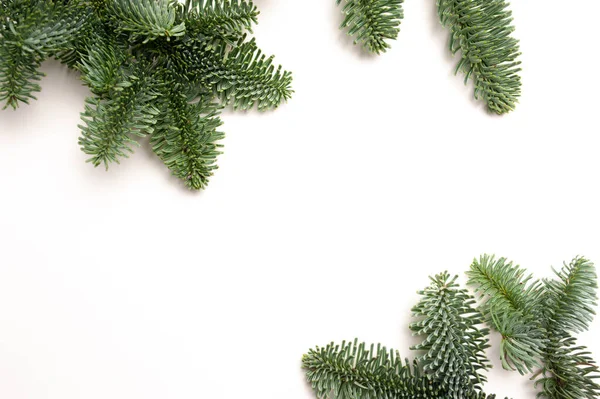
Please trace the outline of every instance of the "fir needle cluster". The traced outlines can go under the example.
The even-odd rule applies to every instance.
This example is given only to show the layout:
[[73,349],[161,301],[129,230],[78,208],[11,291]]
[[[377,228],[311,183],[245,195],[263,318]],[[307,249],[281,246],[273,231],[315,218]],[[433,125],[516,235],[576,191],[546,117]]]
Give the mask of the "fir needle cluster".
[[502,363],[505,368],[515,369],[523,373],[537,369],[533,377],[540,391],[538,396],[550,399],[591,399],[600,396],[600,387],[595,380],[600,377],[597,366],[586,348],[577,344],[573,334],[587,329],[592,321],[596,304],[597,279],[594,265],[586,259],[578,257],[558,271],[555,279],[535,280],[522,269],[503,258],[497,260],[492,256],[484,255],[473,262],[468,273],[469,284],[474,286],[482,301],[478,302],[467,290],[461,288],[447,272],[432,277],[430,286],[419,292],[421,299],[412,311],[415,320],[408,326],[421,341],[410,349],[418,352],[413,363],[401,358],[398,352],[379,345],[366,345],[357,341],[316,347],[303,356],[302,365],[318,399],[395,399],[406,398],[439,399],[493,399],[496,395],[484,393],[485,373],[491,366],[484,353],[489,348],[487,323],[502,336]]
[[275,108],[291,97],[291,74],[274,65],[272,57],[266,57],[258,48],[254,40],[247,40],[247,34],[257,21],[258,10],[250,0],[188,0],[181,2],[174,0],[0,0],[0,100],[6,107],[17,108],[20,103],[28,103],[41,88],[37,82],[43,75],[38,69],[43,60],[53,56],[80,73],[82,81],[89,87],[92,95],[85,100],[79,143],[89,162],[96,166],[118,163],[132,153],[141,137],[148,137],[152,149],[171,171],[191,189],[204,189],[217,166],[216,159],[221,152],[220,109],[230,103],[234,109],[248,110],[257,107],[260,111]]
[[399,26],[404,15],[402,5],[405,0],[335,0],[338,6],[343,3],[342,11],[344,18],[339,29],[347,29],[347,34],[354,37],[354,44],[360,44],[371,53],[380,54],[386,52],[390,47],[388,40],[392,40],[396,39],[400,31]]

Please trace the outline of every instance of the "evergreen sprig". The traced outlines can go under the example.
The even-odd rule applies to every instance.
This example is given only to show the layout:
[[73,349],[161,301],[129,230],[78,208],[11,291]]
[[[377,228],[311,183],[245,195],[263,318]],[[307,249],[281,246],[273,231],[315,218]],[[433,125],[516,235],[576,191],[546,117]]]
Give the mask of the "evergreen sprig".
[[274,65],[273,58],[264,55],[253,40],[245,40],[257,18],[257,7],[249,0],[187,0],[184,4],[174,0],[0,0],[0,99],[15,110],[21,102],[27,103],[41,87],[37,82],[42,75],[38,68],[44,59],[53,56],[80,72],[83,82],[89,86],[92,96],[87,99],[82,117],[80,145],[93,165],[106,167],[128,156],[138,144],[136,137],[149,137],[153,149],[171,171],[191,189],[203,189],[216,168],[216,158],[220,153],[222,133],[217,130],[222,123],[218,114],[222,106],[232,104],[233,108],[247,110],[256,106],[261,111],[277,107],[291,96],[291,74]]
[[475,85],[475,98],[485,101],[489,110],[498,114],[503,114],[514,110],[521,92],[521,79],[518,73],[520,69],[520,63],[517,59],[520,54],[518,40],[510,36],[514,30],[512,23],[512,15],[508,8],[508,2],[504,0],[436,0],[440,22],[450,30],[449,50],[454,54],[461,51],[461,59],[456,68],[456,72],[463,70],[465,74],[465,84],[470,77]]
[[330,344],[320,348],[311,349],[302,359],[302,365],[305,370],[308,381],[314,389],[318,399],[379,399],[424,398],[433,399],[444,398],[445,393],[438,384],[432,382],[422,374],[419,366],[401,358],[398,352],[379,345],[367,345],[354,339],[354,343],[343,341],[341,345]]
[[475,308],[475,299],[465,290],[460,288],[456,282],[457,276],[452,277],[445,271],[431,278],[431,285],[418,293],[423,297],[412,310],[413,314],[419,320],[409,325],[414,335],[423,337],[423,341],[410,349],[425,352],[416,358],[426,374],[433,380],[439,382],[451,398],[461,398],[470,396],[482,390],[481,384],[487,380],[482,372],[491,367],[485,355],[485,351],[488,347],[488,329],[479,327],[484,323],[482,314]]
[[528,373],[540,366],[540,361],[546,341],[545,332],[538,317],[536,317],[540,302],[540,281],[532,281],[532,276],[526,274],[525,270],[503,258],[495,259],[494,256],[482,255],[478,260],[474,260],[467,274],[469,278],[468,284],[475,287],[475,292],[487,299],[483,304],[481,308],[488,321],[502,334],[501,349],[501,360],[504,368],[517,370],[522,374]]
[[534,280],[522,269],[503,258],[496,260],[492,256],[483,255],[470,266],[469,281],[481,295],[483,302],[481,308],[491,326],[502,334],[503,343],[501,357],[510,359],[511,363],[502,361],[507,369],[511,364],[522,373],[540,367],[532,378],[537,378],[536,387],[540,388],[539,396],[551,399],[591,399],[600,396],[600,386],[596,381],[600,376],[597,365],[585,347],[577,345],[574,334],[588,329],[595,313],[593,309],[597,304],[597,276],[593,263],[579,256],[556,272],[556,279]]
[[359,44],[369,51],[378,54],[385,52],[390,47],[388,40],[395,40],[399,34],[401,21],[404,15],[402,5],[405,0],[336,0],[336,4],[339,5],[343,2],[342,12],[344,15],[344,19],[340,26],[340,29],[348,29],[347,34],[354,37],[354,44]]

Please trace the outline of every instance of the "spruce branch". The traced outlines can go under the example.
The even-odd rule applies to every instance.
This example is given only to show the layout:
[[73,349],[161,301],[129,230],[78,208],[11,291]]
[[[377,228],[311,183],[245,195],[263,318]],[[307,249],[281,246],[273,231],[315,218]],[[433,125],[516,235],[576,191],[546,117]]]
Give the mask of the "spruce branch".
[[414,335],[423,337],[423,341],[410,349],[425,352],[416,358],[424,371],[433,381],[439,382],[452,398],[468,397],[481,391],[481,384],[487,380],[483,372],[491,367],[485,355],[485,351],[489,346],[487,337],[490,330],[478,327],[485,322],[483,317],[475,307],[475,299],[465,290],[460,288],[456,282],[457,276],[452,277],[445,272],[431,278],[431,285],[418,293],[423,297],[412,310],[413,314],[419,320],[409,325]]
[[526,275],[525,270],[501,257],[496,260],[494,256],[482,255],[479,260],[475,259],[467,273],[469,285],[473,286],[483,301],[481,309],[486,319],[502,336],[500,358],[505,369],[515,369],[522,374],[528,373],[539,367],[545,344],[545,331],[536,314],[539,308],[541,291],[539,281],[532,281],[532,275]]
[[518,73],[520,69],[520,63],[517,59],[520,54],[517,40],[511,36],[514,29],[512,25],[512,15],[508,8],[508,2],[504,0],[436,0],[440,22],[450,30],[449,48],[452,53],[461,52],[461,59],[456,68],[456,72],[462,70],[465,74],[465,82],[472,78],[475,85],[475,98],[485,101],[489,110],[498,114],[503,114],[514,110],[521,92],[521,79]]
[[342,13],[346,16],[340,26],[340,29],[348,29],[348,35],[354,36],[354,44],[359,44],[369,51],[378,54],[385,52],[390,46],[387,40],[395,40],[399,34],[401,21],[404,15],[402,5],[404,0],[336,0],[336,4],[339,5],[344,2]]

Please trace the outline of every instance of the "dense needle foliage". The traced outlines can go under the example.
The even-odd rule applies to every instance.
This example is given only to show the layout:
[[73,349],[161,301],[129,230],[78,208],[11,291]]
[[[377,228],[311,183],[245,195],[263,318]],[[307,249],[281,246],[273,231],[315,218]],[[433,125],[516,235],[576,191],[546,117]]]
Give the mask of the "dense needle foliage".
[[479,327],[484,323],[482,315],[475,307],[475,300],[464,289],[460,289],[456,282],[457,276],[452,278],[445,272],[432,278],[432,284],[424,290],[419,292],[422,297],[421,301],[413,308],[413,315],[419,319],[409,325],[415,335],[423,337],[423,341],[410,349],[425,352],[416,358],[427,374],[444,388],[452,398],[468,397],[482,390],[481,384],[487,380],[482,372],[491,367],[484,353],[488,346],[488,329]]
[[303,356],[302,365],[318,399],[390,399],[411,398],[434,399],[491,399],[496,396],[484,394],[485,371],[491,367],[484,351],[488,348],[488,329],[481,327],[487,322],[502,335],[502,362],[505,368],[513,368],[523,373],[535,370],[536,385],[541,390],[538,396],[553,399],[591,399],[600,396],[600,388],[594,380],[600,377],[596,364],[584,347],[577,345],[572,334],[587,329],[592,320],[596,303],[596,272],[592,263],[579,257],[556,272],[556,279],[534,280],[522,269],[503,258],[484,255],[474,261],[468,274],[470,284],[474,286],[484,301],[480,304],[446,272],[432,277],[430,286],[419,292],[421,299],[413,309],[413,316],[417,319],[408,326],[421,341],[412,347],[418,354],[412,363],[402,359],[397,351],[389,350],[382,346],[343,342],[339,345],[331,344],[313,349]]
[[257,20],[258,10],[250,0],[188,0],[184,2],[173,0],[0,0],[0,100],[8,107],[17,108],[20,103],[28,103],[41,88],[37,82],[43,75],[38,69],[42,61],[53,56],[80,72],[84,83],[89,86],[92,96],[87,99],[82,116],[80,146],[94,166],[118,163],[138,145],[137,137],[149,137],[152,148],[170,170],[191,189],[203,189],[214,171],[223,133],[218,130],[221,124],[219,112],[224,105],[232,104],[233,108],[245,110],[257,107],[260,111],[274,108],[291,97],[291,74],[274,65],[272,57],[266,57],[246,35]]
[[517,59],[520,54],[517,40],[511,36],[513,30],[511,13],[508,9],[508,2],[504,0],[436,0],[440,22],[450,30],[450,38],[449,45],[450,51],[454,54],[460,51],[462,57],[455,70],[465,72],[465,83],[471,77],[475,86],[475,97],[485,101],[489,110],[498,114],[503,114],[513,110],[521,92],[521,79],[518,74],[520,63]]
[[361,44],[364,48],[373,53],[379,54],[385,52],[391,45],[386,41],[396,39],[400,30],[399,26],[404,15],[402,5],[405,0],[336,0],[337,5],[343,4],[342,11],[344,18],[339,29],[347,29],[348,35],[355,37],[354,44]]

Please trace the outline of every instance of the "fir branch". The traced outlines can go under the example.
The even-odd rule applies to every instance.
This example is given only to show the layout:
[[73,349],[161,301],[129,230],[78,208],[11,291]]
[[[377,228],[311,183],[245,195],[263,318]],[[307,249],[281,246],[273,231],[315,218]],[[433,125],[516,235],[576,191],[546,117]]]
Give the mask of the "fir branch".
[[594,264],[586,259],[577,256],[569,265],[565,263],[560,270],[554,270],[558,280],[545,280],[545,287],[547,292],[546,315],[551,321],[549,328],[575,333],[587,330],[595,315],[594,309],[597,305],[597,277]]
[[218,35],[226,38],[235,37],[239,38],[246,31],[251,32],[252,24],[257,24],[258,9],[251,1],[241,0],[187,0],[183,8],[186,24],[193,24],[201,28],[204,33],[212,35]]
[[483,300],[482,311],[486,319],[502,336],[500,356],[504,369],[515,369],[522,374],[532,371],[539,366],[545,344],[545,331],[536,315],[539,310],[541,293],[539,281],[532,281],[532,275],[526,275],[524,270],[503,258],[496,259],[492,256],[482,255],[479,260],[474,260],[467,274],[469,278],[468,284],[475,287],[475,292],[480,294]]
[[73,5],[50,1],[43,2],[16,0],[3,5],[7,13],[0,24],[2,28],[0,35],[0,101],[6,101],[5,109],[10,106],[15,110],[20,102],[28,103],[30,99],[35,99],[34,93],[39,92],[41,88],[36,82],[40,80],[43,75],[39,70],[41,63],[52,54],[68,47],[82,28],[87,22],[90,10],[77,4]]
[[173,2],[169,0],[112,0],[111,7],[111,18],[119,31],[129,33],[133,41],[143,38],[143,44],[162,36],[168,38],[185,35],[185,23],[176,24],[176,8]]
[[82,75],[82,79],[88,86],[93,93],[98,96],[104,96],[108,95],[122,77],[123,73],[122,67],[130,57],[128,55],[126,50],[110,39],[104,38],[99,38],[88,46],[77,66]]
[[18,108],[20,102],[28,104],[30,99],[36,99],[34,93],[41,91],[41,86],[35,82],[41,80],[44,74],[38,71],[41,64],[41,58],[31,53],[27,53],[23,52],[21,47],[5,42],[0,45],[0,102],[6,102],[3,109],[10,107],[14,109]]
[[445,393],[441,387],[422,375],[418,366],[410,364],[407,359],[404,363],[398,352],[393,350],[389,350],[381,345],[367,347],[364,343],[359,344],[356,339],[353,344],[344,342],[340,345],[330,344],[322,348],[311,349],[308,353],[303,356],[302,363],[303,367],[306,371],[307,380],[312,385],[318,399],[377,399],[424,398],[431,399],[444,398]]
[[461,52],[462,57],[456,68],[457,73],[460,69],[466,73],[465,82],[471,77],[475,83],[475,97],[483,99],[486,103],[489,110],[498,114],[502,114],[514,110],[516,103],[521,92],[521,79],[518,74],[520,61],[516,61],[520,54],[517,40],[511,36],[513,30],[511,13],[508,9],[508,2],[504,0],[437,0],[438,13],[441,23],[450,30],[450,39],[449,46],[452,53]]
[[585,347],[576,345],[576,340],[569,333],[552,330],[550,334],[550,340],[546,350],[541,376],[534,385],[542,389],[538,396],[550,399],[568,399],[572,398],[583,399],[597,399],[600,394],[600,386],[595,380],[600,379],[600,374],[596,364]]
[[254,39],[239,45],[227,53],[223,61],[223,68],[209,72],[207,76],[211,85],[222,100],[226,103],[232,103],[234,109],[247,110],[257,106],[260,111],[277,107],[282,103],[290,98],[292,92],[290,88],[292,79],[290,72],[283,71],[281,66],[275,67],[273,63],[273,56],[267,57],[258,48]]
[[[344,0],[344,5],[341,12],[346,16],[340,26],[340,30],[348,28],[348,35],[355,37],[354,44],[360,44],[370,52],[378,54],[385,52],[390,46],[386,40],[396,40],[400,30],[399,26],[404,15],[402,5],[404,0]],[[336,4],[339,6],[342,0],[336,0]]]
[[260,111],[275,108],[292,96],[291,84],[292,77],[290,72],[283,71],[280,65],[276,69],[273,63],[273,56],[267,58],[257,47],[254,39],[244,43],[242,38],[237,46],[230,50],[225,47],[216,50],[211,48],[211,44],[205,41],[191,40],[183,46],[179,52],[180,57],[175,61],[182,71],[186,65],[190,66],[185,74],[191,80],[198,79],[209,88],[226,104],[233,104],[234,109],[248,110],[256,105]]
[[490,330],[477,327],[484,323],[483,316],[474,308],[475,302],[465,289],[460,289],[456,282],[457,276],[451,277],[445,272],[431,278],[431,285],[419,293],[422,297],[419,303],[412,309],[413,315],[420,320],[409,325],[414,335],[423,336],[423,341],[410,349],[426,352],[416,358],[424,371],[433,380],[439,382],[452,398],[468,397],[481,390],[480,384],[487,380],[482,372],[491,367],[485,355],[485,350],[489,347],[487,336]]
[[133,153],[132,147],[140,145],[132,137],[142,137],[153,132],[158,111],[153,102],[158,94],[153,76],[149,72],[146,66],[132,65],[121,73],[121,77],[112,90],[113,94],[105,98],[95,97],[86,99],[85,110],[82,114],[82,119],[85,125],[80,125],[82,132],[79,142],[83,152],[92,156],[87,160],[96,166],[104,163],[106,170],[111,162],[119,163],[121,157],[127,158],[129,153]]
[[[403,361],[398,352],[379,345],[367,345],[354,339],[354,343],[343,341],[341,345],[330,344],[312,349],[302,357],[302,366],[306,373],[307,380],[311,385],[318,399],[418,399],[448,399],[448,392],[425,375],[416,361],[412,365],[407,359]],[[473,392],[462,397],[464,399],[495,399],[496,395],[487,395],[482,392]]]
[[597,276],[593,263],[581,257],[577,257],[568,264],[564,264],[560,270],[555,270],[557,279],[545,281],[544,323],[548,333],[549,341],[544,354],[544,365],[541,378],[535,384],[542,387],[541,396],[551,399],[575,398],[588,399],[597,398],[600,394],[600,386],[595,380],[600,379],[600,374],[595,362],[585,347],[576,345],[576,339],[570,334],[587,330],[595,314],[593,307],[597,306]]
[[163,86],[163,104],[157,125],[150,142],[153,150],[163,161],[176,177],[181,178],[190,189],[204,189],[208,183],[209,178],[217,168],[216,163],[217,156],[221,154],[219,141],[223,138],[224,134],[216,130],[222,123],[219,117],[219,107],[210,101],[210,97],[202,97],[196,103],[189,103],[184,90],[178,85],[170,86],[172,80],[167,80]]

